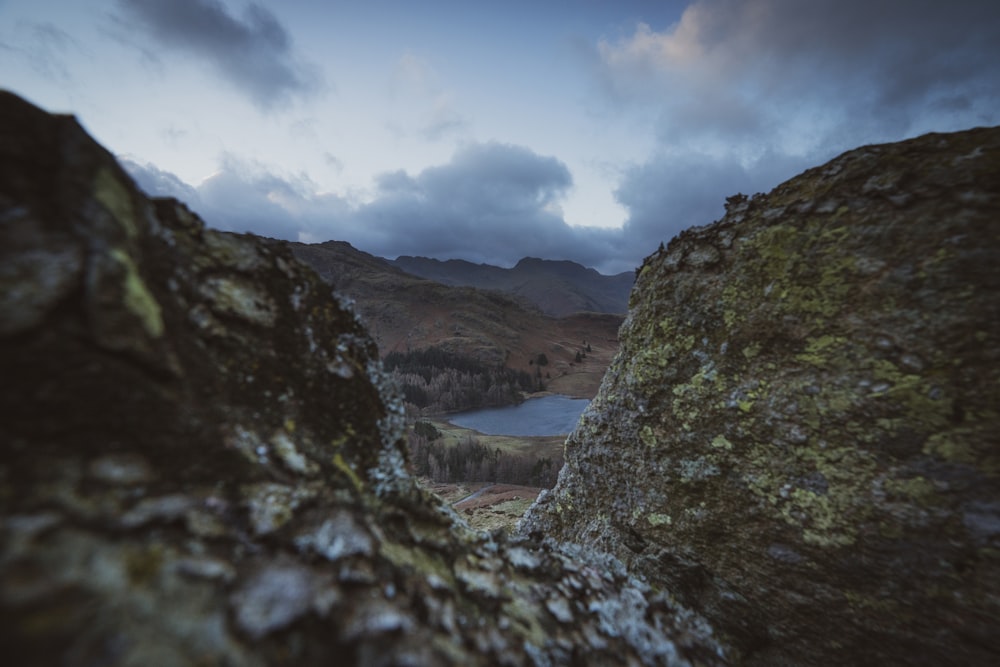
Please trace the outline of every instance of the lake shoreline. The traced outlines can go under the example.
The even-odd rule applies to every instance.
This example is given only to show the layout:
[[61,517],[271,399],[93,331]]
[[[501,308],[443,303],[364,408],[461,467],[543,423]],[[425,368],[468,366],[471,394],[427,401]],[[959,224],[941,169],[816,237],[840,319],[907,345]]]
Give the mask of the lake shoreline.
[[591,401],[586,398],[578,398],[561,394],[548,393],[544,395],[531,398],[519,404],[507,406],[482,408],[453,413],[442,416],[443,420],[455,426],[471,430],[484,435],[526,437],[541,437],[566,436],[574,430],[582,414]]

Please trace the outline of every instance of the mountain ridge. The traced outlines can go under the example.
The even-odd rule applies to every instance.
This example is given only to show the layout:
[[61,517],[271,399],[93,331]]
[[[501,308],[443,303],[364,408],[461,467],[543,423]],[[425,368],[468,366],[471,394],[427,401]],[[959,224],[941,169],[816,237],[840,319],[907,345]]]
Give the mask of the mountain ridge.
[[722,650],[701,618],[664,597],[646,600],[643,585],[612,562],[470,529],[441,499],[420,487],[407,468],[404,411],[395,385],[384,373],[373,339],[312,269],[294,258],[283,241],[213,230],[177,199],[148,199],[121,166],[72,117],[51,115],[0,90],[0,378],[0,619],[0,645],[7,664],[85,666],[454,665],[629,664],[723,667]]
[[403,255],[387,262],[409,273],[453,286],[464,286],[505,291],[522,297],[537,305],[546,314],[559,317],[579,312],[597,312],[623,315],[627,310],[628,296],[634,281],[634,272],[605,275],[594,269],[570,260],[554,260],[524,256],[512,269],[482,263],[478,264],[460,259],[441,260],[424,257]]
[[282,241],[213,230],[177,199],[150,199],[72,117],[51,115],[8,93],[0,92],[0,398],[6,419],[0,420],[0,647],[17,664],[190,665],[666,665],[671,667],[997,664],[1000,587],[1000,328],[1000,127],[858,148],[754,198],[731,196],[723,220],[685,231],[641,266],[615,362],[565,448],[567,464],[513,534],[477,532],[414,480],[407,467],[404,411],[397,387],[387,378],[374,341],[352,312]]
[[[561,317],[548,316],[523,296],[474,287],[453,286],[406,272],[389,261],[357,249],[344,241],[330,241],[318,244],[288,243],[297,258],[309,265],[343,297],[350,300],[376,340],[383,358],[392,353],[404,354],[436,347],[451,355],[459,355],[487,365],[502,365],[518,373],[528,373],[549,391],[584,398],[592,398],[617,347],[617,332],[623,319],[620,315],[582,311]],[[543,368],[535,362],[542,356],[547,361]]]

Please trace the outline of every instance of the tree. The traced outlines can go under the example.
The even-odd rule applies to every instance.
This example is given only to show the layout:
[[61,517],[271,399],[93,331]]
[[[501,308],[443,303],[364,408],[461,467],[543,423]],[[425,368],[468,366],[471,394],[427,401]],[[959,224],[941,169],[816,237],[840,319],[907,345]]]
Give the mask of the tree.
[[432,347],[424,349],[390,353],[385,358],[384,365],[403,392],[409,410],[427,412],[457,410],[494,405],[507,405],[518,401],[519,391],[533,391],[534,381],[530,374],[505,367],[501,364],[486,364],[474,358],[449,352],[441,348]]
[[429,441],[434,441],[441,437],[441,433],[434,425],[429,422],[420,420],[416,422],[413,427],[414,433],[418,436],[422,437]]

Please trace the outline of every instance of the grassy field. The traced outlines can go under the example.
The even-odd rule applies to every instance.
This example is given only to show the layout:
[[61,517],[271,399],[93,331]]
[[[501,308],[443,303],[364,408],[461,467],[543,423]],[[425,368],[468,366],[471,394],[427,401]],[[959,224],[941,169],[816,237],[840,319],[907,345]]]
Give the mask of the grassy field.
[[440,417],[422,420],[431,422],[440,431],[446,445],[455,445],[471,437],[491,449],[499,449],[504,453],[521,456],[544,457],[554,458],[562,456],[566,436],[562,435],[554,436],[523,436],[485,435],[473,430],[460,427],[444,421]]
[[[441,496],[474,529],[488,531],[499,529],[512,530],[517,522],[536,499],[541,489],[534,487],[500,484],[496,485],[485,483],[432,483],[425,479],[419,481],[433,492]],[[482,492],[479,496],[471,499],[467,498],[477,492]]]

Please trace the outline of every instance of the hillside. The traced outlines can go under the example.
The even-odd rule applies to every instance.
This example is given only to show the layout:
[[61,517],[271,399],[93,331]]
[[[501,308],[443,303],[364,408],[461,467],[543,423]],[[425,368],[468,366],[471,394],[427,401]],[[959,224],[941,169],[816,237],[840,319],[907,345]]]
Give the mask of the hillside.
[[[52,115],[0,91],[0,516],[0,649],[10,665],[82,665],[632,665],[673,667],[879,665],[994,665],[1000,663],[1000,299],[1000,127],[859,148],[755,197],[731,196],[723,220],[686,231],[642,264],[617,352],[597,396],[563,449],[566,461],[554,489],[540,494],[514,532],[478,532],[413,478],[407,458],[402,400],[383,370],[377,346],[348,307],[280,241],[213,230],[176,199],[147,199],[119,164],[72,117]],[[492,507],[490,528],[520,509],[523,489],[490,484],[458,499]]]
[[[537,377],[541,369],[541,381],[549,391],[588,398],[595,394],[605,370],[617,348],[617,332],[622,320],[620,316],[595,313],[579,313],[561,318],[548,317],[522,299],[496,291],[450,286],[407,274],[384,260],[358,250],[343,241],[317,244],[289,244],[296,256],[311,266],[342,295],[350,299],[378,344],[383,357],[392,353],[404,354],[434,347],[490,365],[500,365]],[[540,354],[549,362],[543,368],[537,365]],[[581,352],[587,356],[577,362],[576,354]]]
[[421,257],[402,256],[389,263],[411,274],[449,285],[501,290],[521,297],[540,308],[547,315],[559,317],[581,312],[624,314],[627,310],[628,296],[634,281],[634,272],[629,272],[608,276],[574,262],[524,258],[514,267],[510,269],[458,260],[443,261]]
[[645,600],[643,584],[606,561],[472,530],[438,498],[420,489],[406,470],[401,403],[381,370],[374,342],[313,271],[294,259],[284,243],[210,229],[177,200],[148,200],[114,159],[70,117],[52,116],[0,91],[0,409],[0,647],[7,665],[298,666],[613,664],[721,665],[719,650],[702,618],[664,598]]

